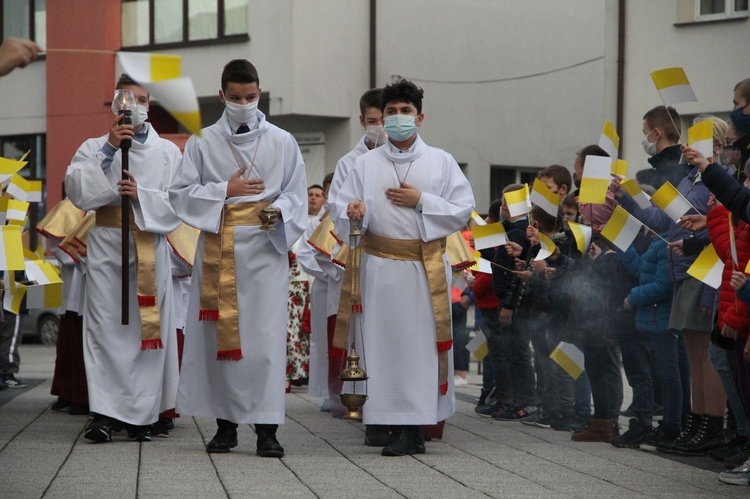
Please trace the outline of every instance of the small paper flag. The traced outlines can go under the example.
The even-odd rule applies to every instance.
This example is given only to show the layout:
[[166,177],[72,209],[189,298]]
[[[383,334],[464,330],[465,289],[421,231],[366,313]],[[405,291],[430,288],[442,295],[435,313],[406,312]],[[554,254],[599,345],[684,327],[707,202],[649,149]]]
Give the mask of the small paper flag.
[[628,212],[618,205],[607,223],[600,234],[623,251],[626,251],[638,234],[642,227],[642,223],[630,215]]
[[482,257],[481,256],[481,252],[477,251],[473,254],[476,260],[476,264],[468,269],[476,272],[492,274],[492,263],[488,260]]
[[470,351],[474,355],[477,360],[481,362],[489,353],[487,341],[485,336],[482,331],[477,331],[475,335],[472,339],[466,346],[466,349]]
[[474,209],[471,216],[473,221],[479,226],[485,225],[487,223]]
[[668,180],[657,190],[651,198],[651,201],[668,215],[670,219],[677,221],[688,211],[693,207]]
[[603,150],[607,152],[612,159],[613,162],[617,160],[620,141],[619,136],[613,124],[607,119],[605,122],[598,144]]
[[692,88],[683,68],[679,67],[673,68],[667,68],[652,72],[651,76],[665,106],[674,106],[679,103],[686,102],[699,102]]
[[31,187],[30,182],[25,179],[21,176],[17,174],[14,174],[11,179],[11,181],[6,190],[7,194],[12,195],[14,199],[22,201],[27,201]]
[[26,261],[26,274],[29,280],[35,281],[37,285],[31,286],[27,286],[26,293],[27,300],[26,305],[28,309],[39,308],[57,308],[62,306],[62,288],[63,284],[53,265],[49,262],[31,261]]
[[525,183],[523,188],[517,190],[504,193],[504,198],[511,216],[514,217],[527,214],[531,208],[531,203],[529,197],[528,185]]
[[589,226],[573,222],[568,222],[570,228],[576,242],[576,246],[581,254],[585,255],[587,252],[591,244],[593,233],[593,229]]
[[474,236],[474,245],[476,250],[480,250],[488,248],[493,248],[501,245],[505,245],[508,242],[503,224],[500,222],[472,227],[472,232]]
[[720,288],[724,264],[718,256],[712,244],[709,244],[700,254],[687,271],[688,274],[710,286],[716,289]]
[[558,215],[560,202],[560,195],[553,193],[540,179],[535,178],[532,190],[530,196],[531,203],[538,206],[553,217],[557,217]]
[[25,161],[18,161],[4,158],[0,157],[0,182],[4,182],[11,178],[15,174],[24,167],[28,163]]
[[3,300],[3,308],[6,310],[16,314],[20,314],[22,302],[26,292],[26,286],[22,284],[13,282],[6,273],[3,279],[6,292],[4,293]]
[[612,163],[612,169],[611,173],[622,176],[623,178],[627,178],[628,174],[628,162],[622,159],[618,159]]
[[714,155],[713,150],[713,120],[705,120],[695,124],[688,129],[688,145],[697,150],[707,158],[710,158]]
[[535,259],[536,260],[543,260],[549,257],[555,252],[556,246],[552,240],[547,236],[539,232],[538,235],[541,248]]
[[604,204],[611,179],[612,159],[608,157],[596,156],[586,156],[578,199],[578,203]]
[[175,55],[128,52],[118,52],[117,57],[120,64],[128,75],[150,93],[159,103],[166,110],[179,122],[192,133],[200,135],[201,117],[196,93],[191,79],[181,75],[181,56]]
[[0,270],[5,271],[24,270],[25,268],[23,253],[23,248],[21,236],[21,227],[13,225],[1,226],[2,238],[0,238]]
[[453,272],[452,281],[452,286],[462,291],[467,287],[468,283],[464,275],[464,271]]
[[631,197],[637,204],[641,209],[645,209],[652,206],[650,196],[642,191],[637,181],[633,180],[624,180],[620,185]]
[[549,357],[559,365],[575,380],[582,374],[585,368],[584,355],[582,351],[572,344],[564,342],[560,342],[557,346],[551,353]]
[[728,215],[728,224],[730,239],[730,252],[736,269],[739,266],[735,235],[733,221],[731,211]]

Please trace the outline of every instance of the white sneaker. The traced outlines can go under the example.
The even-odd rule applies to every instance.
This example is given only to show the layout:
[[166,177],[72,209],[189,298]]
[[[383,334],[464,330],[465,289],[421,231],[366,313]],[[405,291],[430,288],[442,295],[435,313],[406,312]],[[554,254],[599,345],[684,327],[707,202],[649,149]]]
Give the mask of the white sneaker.
[[468,380],[459,376],[455,376],[454,379],[454,386],[463,386],[468,385]]

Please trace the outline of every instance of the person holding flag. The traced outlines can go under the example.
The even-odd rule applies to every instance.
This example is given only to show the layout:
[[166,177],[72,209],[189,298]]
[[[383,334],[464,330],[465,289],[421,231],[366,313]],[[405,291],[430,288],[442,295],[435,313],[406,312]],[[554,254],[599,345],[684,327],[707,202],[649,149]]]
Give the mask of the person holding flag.
[[[164,189],[168,185],[179,164],[180,152],[176,145],[160,137],[148,122],[149,93],[127,75],[122,75],[117,84],[118,89],[133,90],[139,108],[133,117],[133,125],[121,124],[121,115],[114,120],[107,135],[85,141],[73,157],[65,178],[66,192],[75,206],[82,210],[96,210],[96,226],[89,231],[87,253],[87,280],[83,310],[84,356],[89,392],[89,404],[94,417],[85,430],[84,437],[94,442],[109,442],[112,423],[119,421],[127,425],[129,438],[142,442],[151,440],[151,425],[157,422],[160,413],[174,407],[178,378],[177,346],[172,308],[172,291],[169,246],[166,238],[180,223]],[[130,302],[128,324],[122,325],[120,312],[121,285],[122,221],[121,196],[131,197],[132,240],[130,276]],[[122,170],[121,144],[131,139],[129,170]],[[129,180],[121,180],[124,172]]]

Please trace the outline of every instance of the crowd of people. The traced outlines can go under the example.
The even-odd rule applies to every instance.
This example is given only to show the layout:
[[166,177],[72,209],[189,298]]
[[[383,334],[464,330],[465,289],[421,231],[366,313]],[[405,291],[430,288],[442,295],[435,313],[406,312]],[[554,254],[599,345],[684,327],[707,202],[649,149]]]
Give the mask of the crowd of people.
[[[464,291],[461,303],[467,308],[474,302],[490,352],[484,363],[484,381],[476,412],[485,417],[571,432],[573,441],[608,442],[615,446],[691,456],[710,455],[732,469],[719,474],[723,482],[746,485],[750,479],[750,443],[748,425],[750,385],[747,362],[750,358],[746,268],[750,254],[748,227],[750,200],[750,78],[735,85],[730,124],[715,116],[697,116],[695,123],[711,119],[713,130],[712,156],[707,158],[697,149],[684,144],[680,116],[673,107],[657,106],[643,116],[643,147],[651,166],[634,175],[642,191],[652,194],[669,181],[693,207],[676,221],[656,205],[643,206],[622,187],[624,176],[614,174],[603,204],[580,203],[572,187],[580,188],[587,157],[609,155],[595,143],[581,148],[573,161],[573,176],[565,166],[553,165],[540,171],[536,177],[561,199],[557,217],[535,205],[528,214],[511,216],[505,197],[489,206],[488,222],[503,222],[508,244],[481,253],[493,263],[492,274],[478,274]],[[601,234],[618,205],[645,225],[626,252]],[[718,291],[687,272],[707,245],[712,244],[725,269]],[[576,380],[549,356],[562,341],[583,351],[585,370]],[[589,247],[579,248],[570,223],[592,227],[592,241]],[[538,261],[541,235],[551,239],[557,247],[551,256]],[[623,409],[623,382],[632,387],[632,405]],[[620,429],[619,415],[630,417],[627,429]],[[504,191],[517,191],[523,185],[508,185]],[[654,415],[663,416],[654,427]]]
[[[622,187],[623,177],[614,173],[604,204],[577,202],[587,157],[609,155],[596,144],[580,148],[570,168],[552,164],[536,177],[561,200],[557,216],[536,205],[526,214],[511,214],[505,195],[488,206],[487,223],[502,222],[508,243],[479,253],[493,264],[491,273],[461,271],[463,261],[451,261],[451,244],[465,246],[474,206],[473,191],[452,155],[424,143],[417,131],[424,122],[422,89],[405,79],[364,93],[359,104],[364,135],[322,184],[308,187],[301,153],[292,135],[271,124],[257,108],[261,93],[257,70],[246,60],[233,60],[224,67],[219,95],[226,109],[218,121],[187,141],[184,152],[158,135],[148,122],[149,94],[125,74],[116,87],[133,92],[138,104],[130,125],[118,114],[103,137],[86,140],[72,160],[66,175],[66,198],[39,225],[63,267],[65,298],[52,394],[59,396],[52,409],[92,415],[83,437],[93,442],[111,442],[113,433],[125,429],[130,439],[143,442],[169,433],[178,414],[216,418],[217,428],[205,451],[224,453],[238,445],[237,425],[253,424],[259,457],[283,457],[276,430],[284,421],[284,394],[292,385],[309,384],[309,394],[325,399],[320,409],[340,418],[346,411],[339,395],[349,388],[339,380],[358,317],[370,398],[362,409],[366,445],[382,447],[384,457],[426,452],[425,440],[442,434],[441,423],[455,411],[454,387],[467,384],[466,309],[473,307],[489,348],[476,413],[486,417],[572,433],[572,440],[691,456],[709,454],[732,468],[719,475],[725,483],[750,483],[750,351],[746,268],[750,253],[750,78],[737,84],[729,123],[710,115],[695,119],[713,121],[712,157],[684,144],[677,110],[659,105],[643,115],[643,147],[650,165],[633,179],[649,194],[669,181],[693,207],[676,222],[657,206],[643,206]],[[618,205],[645,225],[626,252],[600,234]],[[710,243],[725,266],[718,291],[692,276],[687,270]],[[549,356],[562,342],[579,348],[585,359],[583,374],[574,378]],[[123,213],[129,218],[128,314],[121,314]],[[590,246],[579,248],[570,224],[588,225],[594,233]],[[633,403],[623,411],[623,382],[632,387]],[[469,284],[464,290],[450,286],[454,277],[465,272]],[[543,259],[537,257],[547,237],[556,250]],[[627,430],[618,424],[620,414],[630,417]],[[130,199],[130,212],[120,209],[123,197]],[[510,184],[503,193],[521,190],[524,185]]]

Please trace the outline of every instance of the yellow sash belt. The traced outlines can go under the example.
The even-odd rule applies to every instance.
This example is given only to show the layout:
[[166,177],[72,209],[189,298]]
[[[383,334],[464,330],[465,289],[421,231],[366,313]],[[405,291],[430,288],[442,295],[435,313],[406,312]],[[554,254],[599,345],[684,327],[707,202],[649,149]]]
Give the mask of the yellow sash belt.
[[[138,230],[131,211],[130,216],[131,233],[135,250],[136,280],[136,289],[141,319],[142,338],[141,349],[144,350],[164,348],[160,333],[160,318],[156,295],[157,290],[154,240],[155,234]],[[95,223],[97,227],[113,228],[122,229],[122,211],[120,207],[112,206],[105,206],[96,210]]]
[[[439,389],[441,394],[446,395],[448,386],[448,353],[452,346],[451,321],[448,297],[448,286],[442,256],[445,252],[445,238],[428,242],[420,240],[404,240],[387,238],[368,231],[363,237],[364,251],[369,254],[388,259],[422,262],[430,289],[436,326],[436,342],[439,364]],[[348,262],[346,268],[336,323],[336,328],[333,345],[335,348],[346,349],[352,305],[359,301],[351,299],[351,273],[352,265]],[[349,251],[349,258],[352,258],[354,251]]]
[[263,202],[225,205],[222,215],[222,222],[218,233],[204,232],[204,244],[199,321],[216,321],[217,353],[217,360],[239,360],[243,358],[240,342],[236,285],[234,242],[234,226],[256,226],[262,224],[257,214],[260,210],[271,205],[270,201]]

